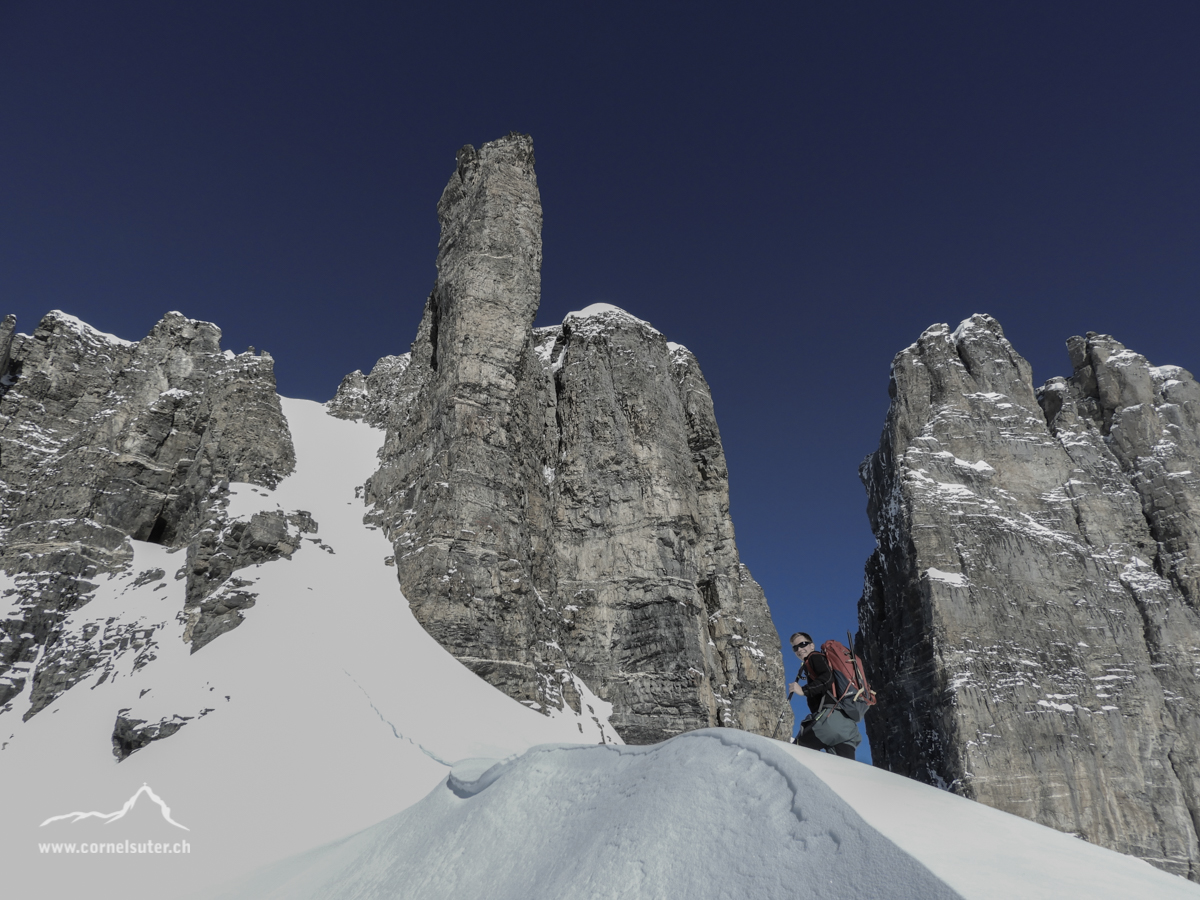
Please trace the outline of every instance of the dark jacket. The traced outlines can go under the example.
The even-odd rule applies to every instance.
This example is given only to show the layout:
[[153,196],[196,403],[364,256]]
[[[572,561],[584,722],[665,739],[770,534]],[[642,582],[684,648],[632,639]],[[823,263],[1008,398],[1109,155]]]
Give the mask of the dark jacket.
[[[807,700],[810,711],[814,713],[819,709],[822,698],[828,693],[832,693],[834,682],[834,674],[824,653],[818,651],[810,654],[805,661],[801,671],[806,677],[806,684],[802,685],[802,690]],[[799,672],[796,679],[799,681]]]

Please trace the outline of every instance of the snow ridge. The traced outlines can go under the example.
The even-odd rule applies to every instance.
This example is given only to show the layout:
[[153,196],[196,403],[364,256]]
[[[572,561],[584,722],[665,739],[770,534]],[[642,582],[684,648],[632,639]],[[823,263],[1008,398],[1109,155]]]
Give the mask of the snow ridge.
[[349,839],[292,859],[229,889],[222,898],[345,898],[370,896],[505,900],[570,897],[794,897],[797,885],[837,884],[846,894],[912,900],[957,900],[961,897],[866,822],[796,758],[807,751],[733,729],[705,729],[650,746],[542,746],[506,762],[474,760],[464,763],[418,805]]
[[219,900],[341,900],[385,896],[399,900],[547,900],[561,898],[758,898],[790,900],[799,894],[888,898],[892,900],[1060,900],[1064,897],[1115,900],[1148,894],[1158,900],[1198,900],[1200,887],[1131,858],[888,772],[733,729],[705,729],[646,746],[545,745],[508,760],[465,759],[419,804],[358,834],[261,870],[218,893]]

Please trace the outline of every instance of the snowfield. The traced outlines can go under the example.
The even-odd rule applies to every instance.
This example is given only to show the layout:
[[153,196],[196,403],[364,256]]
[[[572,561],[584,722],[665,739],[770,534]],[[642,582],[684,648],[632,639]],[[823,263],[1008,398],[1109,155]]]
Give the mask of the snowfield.
[[468,760],[456,766],[447,779],[417,805],[354,836],[268,868],[214,896],[224,900],[359,900],[391,898],[474,900],[688,898],[770,898],[821,897],[996,900],[1171,898],[1199,898],[1200,887],[1145,863],[941,791],[861,764],[734,730],[707,729],[647,747],[559,745],[535,748],[512,761]]
[[[738,731],[712,728],[648,747],[622,747],[607,722],[607,706],[585,690],[583,712],[545,717],[511,700],[469,672],[432,640],[413,618],[388,561],[394,551],[381,532],[365,525],[357,489],[374,470],[382,432],[329,417],[317,403],[283,400],[297,452],[297,471],[273,490],[235,484],[229,512],[246,518],[261,510],[308,511],[318,524],[293,556],[236,573],[259,598],[239,627],[192,654],[184,643],[182,552],[139,542],[129,571],[100,580],[94,600],[70,616],[70,634],[101,642],[106,628],[130,626],[142,637],[107,670],[93,673],[27,722],[28,688],[0,718],[0,884],[10,897],[250,898],[665,898],[841,896],[864,898],[1126,898],[1131,895],[1200,900],[1200,887],[1121,855],[879,770]],[[180,730],[116,762],[109,737],[120,711],[129,718],[182,721]]]

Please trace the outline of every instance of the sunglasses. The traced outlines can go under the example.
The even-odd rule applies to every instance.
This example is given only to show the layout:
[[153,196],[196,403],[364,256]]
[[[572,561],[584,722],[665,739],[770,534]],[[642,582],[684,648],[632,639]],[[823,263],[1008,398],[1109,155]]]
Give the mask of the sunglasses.
[[792,645],[792,649],[797,653],[801,648],[812,645],[812,642],[810,641],[802,641]]

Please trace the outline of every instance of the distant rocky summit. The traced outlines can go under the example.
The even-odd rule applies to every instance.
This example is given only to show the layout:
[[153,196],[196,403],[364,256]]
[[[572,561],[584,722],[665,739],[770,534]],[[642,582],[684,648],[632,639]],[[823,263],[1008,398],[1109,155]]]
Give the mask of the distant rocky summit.
[[1193,880],[1200,880],[1200,537],[1200,386],[1178,366],[1154,366],[1107,335],[1090,334],[1066,342],[1075,373],[1034,388],[1029,364],[1010,346],[996,320],[977,314],[955,329],[936,324],[895,357],[889,389],[892,400],[880,446],[860,467],[878,548],[869,561],[859,610],[862,641],[881,700],[867,723],[874,763],[1132,855]]
[[763,593],[738,556],[729,512],[728,475],[708,387],[692,354],[634,316],[604,304],[570,314],[559,327],[533,329],[540,298],[542,216],[530,137],[513,134],[479,148],[464,147],[437,209],[441,225],[436,281],[409,355],[384,358],[369,375],[348,375],[328,409],[388,427],[380,468],[367,485],[367,499],[395,547],[398,579],[424,628],[468,667],[510,695],[538,709],[580,708],[580,681],[614,708],[610,720],[627,743],[648,743],[716,724],[787,739],[792,726],[777,638]]

